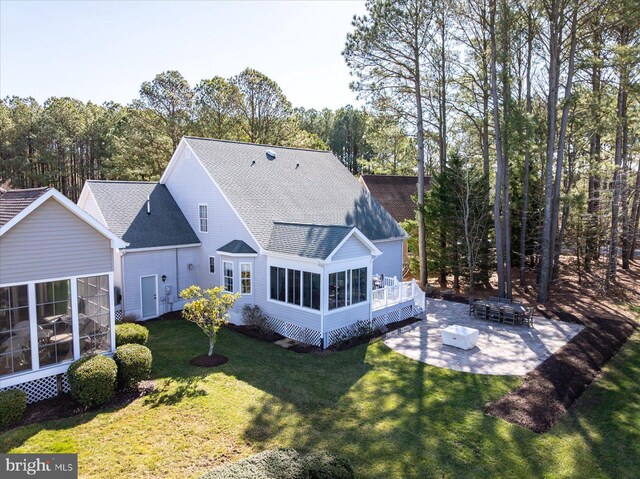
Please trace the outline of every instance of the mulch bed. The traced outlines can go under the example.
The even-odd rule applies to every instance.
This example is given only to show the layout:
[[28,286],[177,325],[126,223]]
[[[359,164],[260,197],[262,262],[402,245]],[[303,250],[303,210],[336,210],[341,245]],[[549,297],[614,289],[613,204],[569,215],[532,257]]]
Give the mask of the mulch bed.
[[236,325],[232,323],[228,323],[224,326],[228,329],[240,333],[244,335],[260,341],[268,342],[272,342],[279,341],[285,337],[273,331],[262,331],[257,327],[253,326],[241,325]]
[[218,354],[208,355],[204,354],[192,358],[190,361],[190,364],[200,367],[215,367],[224,364],[228,362],[228,357]]
[[572,404],[585,390],[597,376],[606,362],[619,350],[636,328],[636,324],[627,318],[609,317],[588,317],[580,320],[574,315],[560,311],[554,311],[561,319],[581,323],[586,327],[562,348],[524,377],[522,385],[486,407],[485,413],[500,418],[538,433],[547,432],[565,415]]
[[23,420],[18,424],[11,426],[11,428],[53,420],[71,417],[77,415],[87,412],[120,407],[125,405],[139,398],[150,394],[156,390],[156,383],[152,380],[142,381],[136,388],[117,391],[114,397],[106,404],[92,408],[86,408],[77,403],[69,394],[61,394],[55,397],[34,403],[27,406]]

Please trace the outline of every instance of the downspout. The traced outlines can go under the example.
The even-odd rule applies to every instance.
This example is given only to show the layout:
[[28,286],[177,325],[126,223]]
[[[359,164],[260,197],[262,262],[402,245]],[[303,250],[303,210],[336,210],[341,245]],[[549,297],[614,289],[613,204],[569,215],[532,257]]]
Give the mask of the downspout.
[[[176,292],[175,290],[176,297],[176,301],[178,300],[180,288],[179,287],[179,255],[178,248],[176,248],[175,251],[175,263],[176,285]],[[172,301],[171,306],[171,311],[173,311],[173,305],[174,303]]]
[[125,254],[125,250],[121,250],[121,254],[120,259],[121,266],[120,283],[121,281],[120,290],[121,300],[120,300],[122,316],[123,318],[126,314],[125,309],[125,286],[124,288],[125,281],[124,258]]

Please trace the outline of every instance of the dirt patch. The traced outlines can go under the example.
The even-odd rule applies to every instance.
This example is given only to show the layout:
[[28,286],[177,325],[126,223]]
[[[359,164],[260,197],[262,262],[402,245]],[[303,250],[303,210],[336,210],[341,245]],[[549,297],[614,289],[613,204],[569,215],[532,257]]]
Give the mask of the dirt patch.
[[195,357],[190,360],[190,364],[200,367],[215,367],[224,364],[228,362],[228,357],[218,354],[214,354],[210,356],[208,355],[200,355]]
[[48,421],[71,417],[82,413],[122,407],[141,397],[145,396],[154,392],[157,388],[155,381],[150,380],[148,381],[143,381],[134,388],[117,391],[113,398],[106,404],[92,408],[86,408],[77,403],[70,394],[66,393],[28,405],[23,420],[18,424],[11,428]]
[[241,325],[236,325],[232,323],[228,323],[224,326],[228,329],[260,341],[272,343],[283,339],[285,337],[273,331],[264,331],[259,328],[255,326]]
[[[573,403],[595,379],[604,365],[622,346],[635,329],[636,323],[624,317],[589,317],[581,321],[586,327],[561,349],[524,377],[522,385],[488,406],[485,410],[487,414],[497,417],[539,433],[547,432],[562,418]],[[561,311],[563,318],[577,320],[576,315]]]

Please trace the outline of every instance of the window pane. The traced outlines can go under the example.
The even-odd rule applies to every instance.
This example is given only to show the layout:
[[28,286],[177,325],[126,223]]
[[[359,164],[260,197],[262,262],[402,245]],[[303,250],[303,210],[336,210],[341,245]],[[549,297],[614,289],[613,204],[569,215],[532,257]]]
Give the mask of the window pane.
[[286,275],[286,268],[278,268],[278,301],[286,301],[286,283],[285,279]]
[[31,340],[29,323],[28,290],[27,285],[0,288],[0,376],[31,369]]
[[[80,346],[80,356],[111,351],[110,318],[110,301],[108,289],[108,275],[78,278],[78,315]],[[86,285],[81,288],[81,284]]]
[[311,306],[313,309],[320,310],[320,274],[315,274],[315,272],[312,276],[312,287],[311,291],[312,297],[312,304]]
[[302,292],[303,299],[303,306],[306,307],[311,308],[311,277],[312,273],[307,272],[303,272],[303,294]]
[[223,264],[224,286],[225,290],[229,292],[233,292],[233,263],[231,262],[224,261]]
[[213,257],[209,257],[209,267],[210,273],[215,273],[215,258]]
[[346,281],[345,276],[346,278],[346,272],[338,272],[337,275],[337,307],[343,307],[347,304],[345,302],[346,300],[346,289],[345,285]]
[[279,299],[278,298],[277,291],[278,293],[278,277],[277,272],[278,268],[271,266],[270,269],[270,299],[275,300]]
[[38,329],[39,356],[41,366],[58,363],[73,358],[72,343],[72,330],[70,296],[70,280],[64,280],[53,282],[36,284],[36,314]]
[[251,294],[251,288],[252,290],[251,281],[251,263],[240,263],[241,273],[241,293],[246,294]]
[[359,268],[359,295],[356,302],[362,302],[367,301],[367,288],[368,284],[367,277],[367,268]]
[[289,269],[288,272],[288,295],[287,299],[288,303],[300,305],[301,297],[300,284],[301,272],[298,270],[293,270]]
[[329,273],[329,282],[328,307],[330,310],[337,308],[337,273]]

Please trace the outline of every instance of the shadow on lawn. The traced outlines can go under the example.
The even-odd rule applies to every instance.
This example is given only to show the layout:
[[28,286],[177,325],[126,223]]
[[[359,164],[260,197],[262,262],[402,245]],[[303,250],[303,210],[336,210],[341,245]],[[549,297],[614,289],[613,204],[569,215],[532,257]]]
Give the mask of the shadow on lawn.
[[[244,432],[244,439],[261,447],[291,446],[304,451],[325,449],[346,455],[356,467],[359,476],[374,478],[400,477],[404,478],[437,476],[466,477],[509,477],[516,473],[524,477],[541,477],[540,461],[529,450],[536,435],[520,429],[500,427],[500,422],[481,413],[484,405],[518,384],[515,378],[491,378],[436,368],[397,355],[381,344],[375,344],[370,373],[359,378],[341,395],[322,395],[314,405],[294,396],[285,407],[267,399],[253,410],[254,420]],[[331,389],[331,385],[344,371],[334,370],[334,376],[316,380],[320,390]],[[518,458],[518,468],[513,468],[513,458]],[[367,347],[361,346],[359,354],[366,353]],[[293,436],[283,432],[294,430]]]
[[152,408],[168,405],[173,405],[177,404],[186,398],[192,398],[204,396],[208,393],[198,385],[202,380],[204,376],[195,376],[191,377],[174,379],[164,379],[156,390],[144,398],[143,404]]

